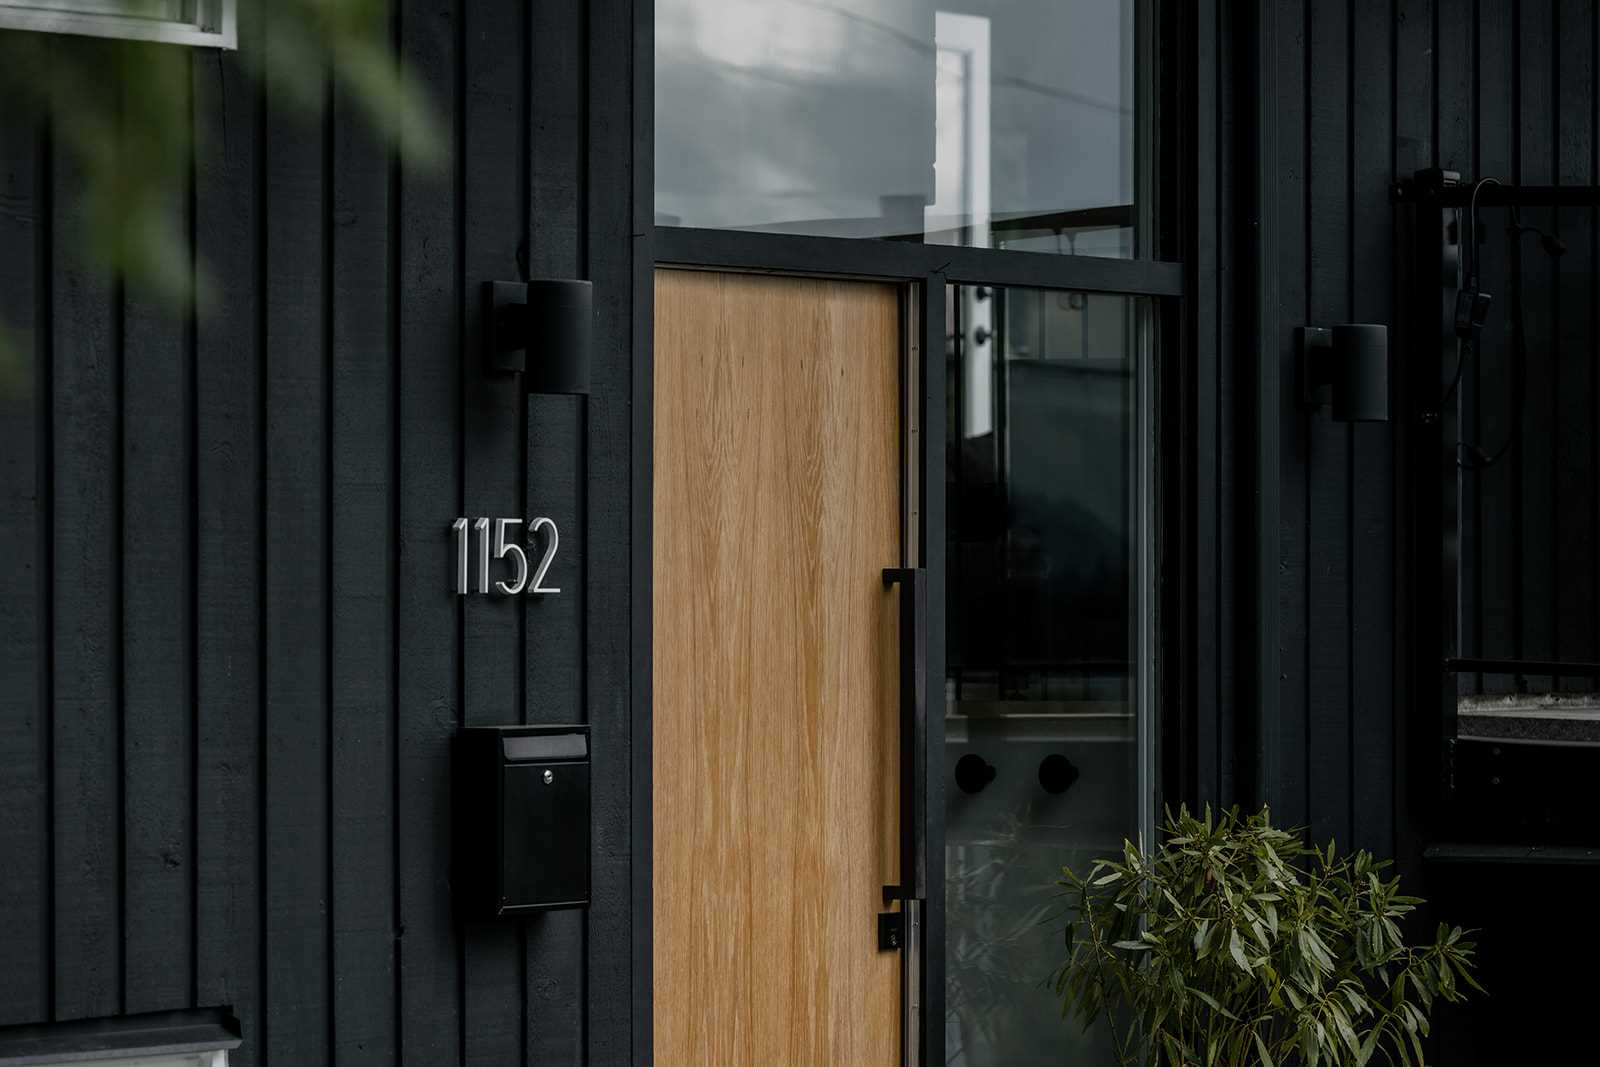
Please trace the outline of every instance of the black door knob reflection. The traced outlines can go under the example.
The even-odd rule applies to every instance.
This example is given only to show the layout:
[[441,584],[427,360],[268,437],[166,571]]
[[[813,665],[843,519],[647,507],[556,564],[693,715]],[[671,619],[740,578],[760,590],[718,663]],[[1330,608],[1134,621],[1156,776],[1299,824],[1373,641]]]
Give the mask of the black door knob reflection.
[[1066,756],[1057,753],[1046,756],[1040,762],[1038,776],[1041,787],[1048,793],[1055,795],[1063,793],[1071,787],[1080,777],[1080,771]]
[[972,752],[961,757],[957,762],[954,769],[954,775],[957,786],[966,794],[976,794],[996,778],[996,768],[979,755]]

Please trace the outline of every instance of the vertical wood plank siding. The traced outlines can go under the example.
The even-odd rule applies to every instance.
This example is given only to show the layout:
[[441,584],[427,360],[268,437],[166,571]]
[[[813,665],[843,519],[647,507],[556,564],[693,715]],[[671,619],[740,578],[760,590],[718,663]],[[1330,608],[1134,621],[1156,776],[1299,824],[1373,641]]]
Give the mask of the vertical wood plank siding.
[[[50,367],[50,235],[49,142],[38,123],[0,122],[0,249],[0,320],[5,322],[12,353],[6,388],[0,389],[0,544],[6,547],[0,554],[0,854],[8,858],[0,867],[0,943],[6,946],[8,965],[0,968],[0,1022],[44,1018],[53,1010],[53,812],[51,547],[53,515]],[[40,69],[19,72],[23,77],[38,78]]]
[[[194,216],[195,256],[210,278],[211,312],[194,320],[197,436],[197,700],[196,865],[191,873],[196,887],[196,1000],[201,1004],[228,1004],[260,1034],[265,970],[265,684],[265,462],[265,206],[262,196],[264,102],[238,66],[213,53],[193,62],[195,125]],[[260,30],[251,7],[240,30],[241,47],[259,47]],[[247,1041],[235,1055],[245,1067],[262,1063],[262,1041]]]
[[[247,76],[248,56],[274,47],[248,8],[236,53],[148,46],[189,122],[192,161],[168,206],[209,293],[200,314],[174,313],[152,293],[119,285],[80,254],[86,218],[67,156],[49,129],[13,108],[0,112],[0,314],[7,350],[0,409],[0,1025],[229,1003],[245,1027],[239,1064],[620,1064],[632,1051],[630,524],[634,259],[633,4],[627,0],[390,0],[387,25],[441,118],[443,166],[430,172],[405,168],[331,79],[314,116]],[[589,721],[594,737],[594,907],[514,924],[459,924],[451,908],[449,744],[459,723]],[[520,381],[482,370],[480,284],[530,276],[593,278],[597,307],[592,397],[524,397]],[[548,580],[562,595],[517,601],[454,597],[450,522],[459,514],[556,519],[563,539]],[[41,36],[40,72],[65,48],[95,53],[114,94],[119,44]]]
[[[1600,48],[1594,6],[1565,0],[1364,0],[1346,5],[1300,1],[1263,8],[1224,4],[1221,67],[1244,57],[1274,91],[1256,130],[1239,130],[1228,77],[1219,95],[1216,155],[1225,184],[1236,165],[1264,168],[1260,201],[1232,201],[1270,221],[1270,253],[1248,305],[1268,327],[1259,356],[1281,383],[1277,405],[1227,413],[1228,381],[1265,372],[1256,355],[1216,334],[1218,394],[1201,393],[1199,423],[1261,434],[1265,420],[1276,420],[1277,466],[1258,488],[1275,497],[1279,519],[1276,540],[1260,544],[1235,534],[1197,558],[1200,573],[1232,574],[1226,546],[1256,557],[1276,599],[1263,636],[1279,659],[1276,685],[1258,699],[1257,790],[1226,787],[1222,763],[1252,746],[1228,717],[1239,686],[1203,687],[1194,703],[1202,762],[1213,753],[1219,770],[1200,774],[1201,796],[1271,802],[1278,817],[1346,842],[1393,853],[1407,814],[1399,779],[1407,764],[1405,722],[1411,688],[1434,680],[1409,678],[1407,643],[1414,626],[1436,624],[1428,606],[1407,603],[1407,568],[1436,565],[1437,556],[1412,558],[1401,473],[1415,460],[1408,452],[1404,361],[1420,357],[1402,348],[1409,269],[1402,214],[1389,203],[1389,183],[1428,165],[1526,183],[1590,184],[1596,181],[1595,60]],[[1523,238],[1529,360],[1526,436],[1502,464],[1464,480],[1464,631],[1473,654],[1590,660],[1600,656],[1600,569],[1586,552],[1600,519],[1600,446],[1591,424],[1600,403],[1600,379],[1591,363],[1596,335],[1596,211],[1525,210],[1523,220],[1558,233],[1569,251],[1557,261]],[[1344,426],[1297,407],[1293,327],[1348,321],[1390,323],[1395,422]],[[1481,349],[1466,368],[1464,436],[1493,452],[1511,427],[1511,306],[1505,209],[1483,211],[1483,287],[1496,297]],[[1222,516],[1248,516],[1247,501],[1226,479],[1247,467],[1228,440],[1217,445]],[[1580,679],[1465,678],[1463,688],[1588,688]],[[1243,646],[1234,657],[1219,649],[1218,663],[1247,677],[1255,668]],[[1248,272],[1247,245],[1220,256],[1223,286],[1233,268]],[[1197,596],[1202,619],[1229,608],[1232,593]]]
[[[99,1016],[123,1010],[125,777],[120,766],[124,736],[121,563],[123,423],[122,398],[123,317],[120,292],[106,272],[80,257],[89,224],[82,201],[72,196],[77,176],[58,138],[51,143],[51,216],[45,221],[51,246],[49,395],[51,399],[52,569],[51,745],[53,905],[53,1011],[60,1016]],[[110,46],[92,42],[100,91],[116,93],[116,54]],[[51,41],[52,49],[76,46]]]

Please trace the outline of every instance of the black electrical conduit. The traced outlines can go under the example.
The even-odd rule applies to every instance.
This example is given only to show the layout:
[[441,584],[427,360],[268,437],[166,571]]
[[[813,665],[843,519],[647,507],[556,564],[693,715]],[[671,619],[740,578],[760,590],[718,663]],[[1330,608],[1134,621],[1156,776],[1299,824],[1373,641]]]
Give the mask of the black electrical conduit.
[[[1513,372],[1510,425],[1504,440],[1491,454],[1475,443],[1457,441],[1457,468],[1475,473],[1489,468],[1501,461],[1519,440],[1523,429],[1528,358],[1522,281],[1521,238],[1528,233],[1538,233],[1543,250],[1554,259],[1564,254],[1567,248],[1560,238],[1522,221],[1517,203],[1509,202],[1511,219],[1507,231],[1511,248],[1510,262]],[[1504,185],[1490,176],[1474,183],[1466,205],[1465,228],[1470,237],[1462,244],[1465,255],[1464,284],[1459,299],[1456,325],[1461,344],[1453,377],[1441,400],[1441,406],[1450,399],[1461,382],[1468,359],[1482,329],[1488,298],[1478,287],[1482,244],[1477,218],[1477,204],[1484,187]]]

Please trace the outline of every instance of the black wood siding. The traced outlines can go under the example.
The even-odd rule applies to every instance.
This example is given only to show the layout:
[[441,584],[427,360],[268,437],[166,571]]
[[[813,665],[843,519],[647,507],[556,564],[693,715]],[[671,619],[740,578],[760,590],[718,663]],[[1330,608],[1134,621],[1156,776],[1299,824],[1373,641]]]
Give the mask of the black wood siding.
[[[1522,183],[1590,184],[1600,180],[1596,62],[1600,31],[1593,5],[1565,0],[1360,0],[1344,3],[1200,0],[1166,7],[1171,43],[1193,42],[1176,77],[1178,112],[1162,119],[1162,145],[1185,144],[1190,168],[1162,215],[1188,266],[1180,365],[1169,373],[1164,425],[1175,445],[1164,470],[1167,543],[1164,761],[1170,798],[1271,804],[1279,821],[1309,826],[1317,836],[1407,857],[1423,840],[1408,803],[1407,711],[1416,685],[1435,686],[1438,678],[1411,679],[1411,634],[1438,617],[1406,594],[1412,567],[1436,565],[1444,546],[1413,547],[1408,538],[1409,360],[1439,357],[1405,349],[1410,257],[1402,210],[1390,204],[1390,184],[1430,165]],[[1463,586],[1465,648],[1471,655],[1600,658],[1600,569],[1590,557],[1600,514],[1596,294],[1596,212],[1527,211],[1525,220],[1559,233],[1570,250],[1553,262],[1524,238],[1530,363],[1525,443],[1503,464],[1466,480]],[[1346,426],[1298,407],[1293,329],[1349,321],[1390,324],[1394,422]],[[1485,211],[1484,287],[1497,295],[1481,355],[1467,365],[1465,436],[1493,450],[1509,428],[1510,300],[1504,209]],[[1505,690],[1514,679],[1484,677],[1464,684]],[[1435,774],[1432,752],[1421,754],[1417,773]]]
[[[1279,821],[1399,858],[1402,874],[1433,902],[1433,917],[1477,928],[1491,998],[1443,1015],[1437,1057],[1450,1065],[1567,1055],[1585,996],[1525,980],[1554,958],[1536,923],[1504,905],[1536,880],[1567,900],[1594,890],[1592,873],[1423,863],[1422,852],[1442,832],[1417,801],[1439,793],[1437,739],[1414,737],[1411,708],[1437,699],[1440,674],[1413,668],[1414,636],[1440,623],[1437,607],[1410,601],[1411,575],[1440,565],[1446,545],[1417,543],[1409,523],[1413,465],[1434,466],[1434,454],[1413,454],[1413,361],[1441,356],[1407,348],[1411,259],[1404,209],[1390,205],[1389,184],[1428,166],[1525,184],[1600,183],[1600,14],[1583,0],[1237,0],[1198,0],[1188,9],[1200,62],[1186,77],[1183,124],[1196,149],[1183,203],[1189,287],[1179,393],[1165,429],[1179,429],[1178,485],[1165,493],[1178,543],[1170,546],[1168,687],[1167,767],[1178,797],[1271,804]],[[1528,210],[1524,220],[1560,234],[1569,251],[1554,262],[1524,237],[1529,363],[1525,437],[1504,463],[1464,480],[1463,651],[1491,657],[1600,658],[1600,571],[1593,548],[1600,517],[1600,454],[1594,423],[1600,400],[1596,211]],[[1297,407],[1293,329],[1346,321],[1390,324],[1394,422],[1345,426]],[[1506,211],[1485,211],[1484,287],[1497,297],[1481,348],[1463,380],[1464,437],[1492,451],[1510,429],[1511,327]],[[1595,924],[1578,920],[1571,939],[1581,955],[1595,944]],[[1464,689],[1507,690],[1514,678],[1464,678]],[[1529,688],[1584,688],[1583,680],[1533,678]]]
[[1299,406],[1292,337],[1297,326],[1368,320],[1395,325],[1398,244],[1388,189],[1393,178],[1415,169],[1416,138],[1427,138],[1428,85],[1418,83],[1417,61],[1432,49],[1430,17],[1407,0],[1364,0],[1357,4],[1280,4],[1259,31],[1270,152],[1263,157],[1259,209],[1273,237],[1259,271],[1272,274],[1272,304],[1263,310],[1259,353],[1275,362],[1272,411],[1263,404],[1255,417],[1275,420],[1276,458],[1266,490],[1276,493],[1276,537],[1265,540],[1274,551],[1263,614],[1273,625],[1276,678],[1266,680],[1256,759],[1256,793],[1283,823],[1309,826],[1314,836],[1392,853],[1396,684],[1397,467],[1402,420],[1386,425],[1333,423],[1326,408],[1311,414]]
[[[1404,333],[1410,251],[1389,184],[1429,165],[1527,183],[1596,182],[1596,61],[1600,46],[1594,6],[1569,0],[1358,0],[1352,4],[1201,1],[1185,9],[1199,61],[1186,77],[1180,136],[1193,137],[1192,169],[1181,205],[1190,284],[1181,388],[1168,422],[1183,429],[1168,506],[1176,509],[1177,619],[1169,623],[1169,691],[1194,717],[1172,719],[1167,761],[1180,797],[1270,802],[1281,821],[1310,826],[1318,836],[1394,853],[1404,819],[1405,713],[1412,689],[1408,660],[1409,638],[1420,617],[1406,595],[1408,567],[1435,565],[1436,557],[1413,560],[1405,525],[1409,411]],[[1600,503],[1596,434],[1594,211],[1530,212],[1527,220],[1560,232],[1570,251],[1555,265],[1526,239],[1529,348],[1555,357],[1530,361],[1527,442],[1508,462],[1467,482],[1467,647],[1487,655],[1600,656],[1600,571],[1590,557]],[[1344,425],[1298,407],[1293,328],[1348,321],[1390,323],[1396,420],[1389,425]],[[1486,214],[1485,287],[1498,294],[1482,357],[1468,366],[1468,435],[1493,447],[1505,434],[1510,322],[1503,210]]]
[[[1594,415],[1600,408],[1600,379],[1594,367],[1597,333],[1596,210],[1528,208],[1521,219],[1560,236],[1568,251],[1552,260],[1532,234],[1521,239],[1527,346],[1526,396],[1520,445],[1494,467],[1463,478],[1462,604],[1463,656],[1581,661],[1600,660],[1600,571],[1594,556],[1600,518],[1600,455]],[[1568,0],[1553,4],[1505,6],[1461,31],[1476,45],[1476,76],[1464,86],[1463,106],[1480,117],[1453,130],[1452,155],[1463,172],[1527,184],[1589,186],[1599,183],[1595,61],[1600,49],[1600,21],[1592,4]],[[1463,383],[1463,436],[1492,453],[1512,430],[1511,401],[1516,373],[1512,353],[1511,281],[1506,209],[1481,209],[1484,285],[1499,303]],[[1492,676],[1462,678],[1462,691],[1591,690],[1593,679]]]
[[[50,130],[0,111],[0,315],[27,372],[0,393],[0,1025],[207,1004],[232,1004],[245,1026],[238,1063],[622,1063],[631,1056],[630,445],[635,275],[631,2],[396,0],[391,26],[400,51],[437,103],[449,142],[438,173],[403,170],[340,91],[312,118],[244,76],[240,54],[166,48],[189,88],[193,167],[172,207],[212,288],[206,312],[184,317],[83,261],[77,184]],[[458,724],[588,721],[594,736],[593,907],[516,924],[460,926],[451,913],[448,749]],[[518,381],[481,372],[479,284],[531,275],[593,278],[597,309],[592,398],[523,397]],[[522,602],[452,596],[451,521],[459,515],[552,516],[564,535],[549,581],[564,593]],[[45,54],[80,48],[115,55],[107,43],[44,37]],[[271,55],[272,42],[247,18],[240,52]]]

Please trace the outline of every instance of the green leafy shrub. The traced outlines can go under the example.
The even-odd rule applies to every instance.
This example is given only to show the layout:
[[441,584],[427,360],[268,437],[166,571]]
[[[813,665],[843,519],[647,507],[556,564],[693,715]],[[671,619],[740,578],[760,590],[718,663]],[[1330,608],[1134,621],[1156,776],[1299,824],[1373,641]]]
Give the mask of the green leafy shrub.
[[1242,817],[1236,808],[1214,820],[1209,807],[1200,819],[1183,810],[1166,818],[1164,846],[1150,854],[1127,842],[1121,862],[1098,860],[1086,876],[1063,873],[1072,920],[1067,932],[1067,957],[1055,979],[1064,1012],[1088,1026],[1104,1016],[1121,1064],[1191,1067],[1358,1065],[1377,1062],[1421,1065],[1429,1012],[1436,1000],[1458,1001],[1468,987],[1482,990],[1472,976],[1474,946],[1459,929],[1440,926],[1433,944],[1407,946],[1400,925],[1421,901],[1400,893],[1398,878],[1383,878],[1387,865],[1362,852],[1336,859],[1335,849],[1306,846],[1301,834],[1273,828],[1268,811]]

